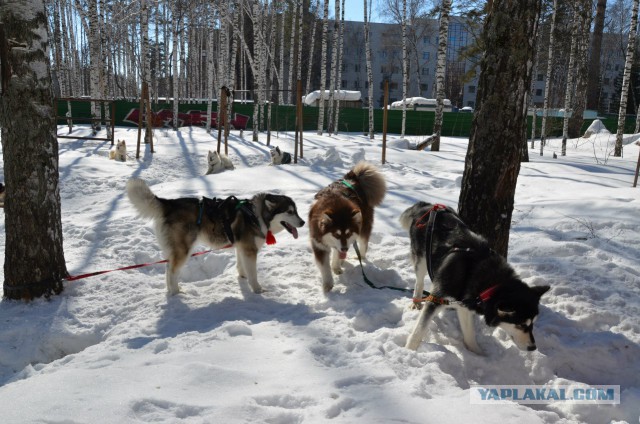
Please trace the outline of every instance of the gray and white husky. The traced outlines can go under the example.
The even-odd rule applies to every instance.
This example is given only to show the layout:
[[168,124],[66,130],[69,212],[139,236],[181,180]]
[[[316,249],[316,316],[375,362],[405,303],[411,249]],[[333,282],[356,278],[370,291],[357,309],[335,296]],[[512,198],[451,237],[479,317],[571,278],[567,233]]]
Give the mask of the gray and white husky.
[[194,245],[198,241],[215,249],[233,245],[236,251],[237,269],[240,277],[247,278],[250,286],[255,293],[263,292],[257,278],[257,253],[266,242],[274,242],[273,235],[285,229],[297,239],[297,229],[306,223],[299,217],[295,203],[291,198],[283,195],[260,193],[247,200],[241,200],[232,196],[225,199],[189,198],[166,199],[155,196],[145,182],[139,179],[130,179],[127,184],[127,193],[130,200],[142,217],[154,219],[158,241],[168,260],[166,272],[166,283],[169,296],[180,292],[178,283],[179,271],[185,264]]
[[498,326],[504,329],[520,349],[531,351],[536,349],[533,333],[533,324],[537,316],[540,298],[551,287],[547,286],[530,287],[521,280],[505,258],[491,249],[485,239],[468,228],[453,209],[424,202],[419,202],[402,212],[400,219],[401,226],[409,231],[411,243],[411,256],[416,275],[416,284],[414,294],[414,306],[419,307],[423,291],[425,275],[429,274],[431,278],[431,293],[434,297],[427,301],[413,330],[406,343],[407,348],[416,350],[426,335],[428,322],[442,305],[438,300],[448,300],[457,311],[465,344],[468,349],[479,354],[482,352],[476,341],[473,312],[483,316],[486,324],[492,327]]
[[290,153],[286,152],[280,150],[278,146],[277,146],[269,151],[272,159],[272,165],[289,164],[292,162],[292,157]]
[[209,151],[207,157],[208,168],[206,174],[206,175],[219,173],[225,170],[233,170],[234,166],[232,162],[226,155],[218,153],[217,151]]

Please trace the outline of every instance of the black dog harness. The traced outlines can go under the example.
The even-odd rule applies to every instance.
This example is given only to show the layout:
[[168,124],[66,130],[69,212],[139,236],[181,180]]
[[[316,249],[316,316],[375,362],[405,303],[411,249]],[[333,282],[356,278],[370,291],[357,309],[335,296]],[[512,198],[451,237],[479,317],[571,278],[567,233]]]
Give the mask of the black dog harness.
[[[435,222],[438,212],[442,211],[446,211],[447,207],[441,204],[434,204],[431,208],[420,217],[416,222],[416,228],[421,229],[426,227],[426,255],[427,269],[429,277],[433,282],[432,250],[433,238],[433,234],[435,226]],[[461,301],[453,301],[430,294],[424,298],[414,299],[415,304],[425,301],[442,305],[457,304],[461,304],[470,309],[481,309],[485,302],[491,298],[498,285],[493,285],[479,294],[475,299],[464,299]],[[455,246],[451,249],[449,253],[475,253],[474,249]],[[490,248],[488,252],[494,252]],[[424,221],[428,218],[426,224]]]
[[[237,205],[235,206],[236,210],[240,210],[243,215],[253,224],[260,228],[259,220],[251,208],[246,205],[250,202],[246,200],[239,200],[234,196],[230,196],[223,200],[215,198],[211,198],[211,199],[204,197],[199,200],[198,218],[196,222],[199,227],[202,222],[202,218],[205,207],[205,200],[210,200],[214,202],[215,206],[215,211],[220,213],[225,205],[229,202],[236,201]],[[231,244],[233,244],[235,240],[231,226],[231,222],[225,214],[221,212],[223,228],[225,235]]]

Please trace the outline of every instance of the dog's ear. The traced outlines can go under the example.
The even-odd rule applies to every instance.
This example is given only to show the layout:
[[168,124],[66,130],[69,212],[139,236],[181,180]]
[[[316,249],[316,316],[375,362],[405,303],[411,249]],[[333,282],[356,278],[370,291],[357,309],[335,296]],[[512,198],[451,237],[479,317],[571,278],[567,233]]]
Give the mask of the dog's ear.
[[276,150],[278,153],[282,153],[281,152],[278,145],[277,147],[276,145]]
[[333,220],[332,219],[330,215],[329,216],[330,211],[326,211],[322,216],[319,223],[320,228],[324,230],[325,228],[331,224]]
[[550,290],[550,286],[549,285],[546,285],[542,286],[537,286],[531,287],[531,288],[538,297],[539,298],[545,293]]
[[356,225],[361,225],[362,221],[362,214],[360,210],[358,209],[353,209],[352,212],[352,217],[354,222],[358,224]]

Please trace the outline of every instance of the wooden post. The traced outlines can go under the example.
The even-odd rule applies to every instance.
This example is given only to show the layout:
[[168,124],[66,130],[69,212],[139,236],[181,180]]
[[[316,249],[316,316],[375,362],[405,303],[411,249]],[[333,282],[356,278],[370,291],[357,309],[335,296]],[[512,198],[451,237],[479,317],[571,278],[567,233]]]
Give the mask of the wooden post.
[[142,92],[140,97],[139,110],[138,132],[137,137],[137,141],[136,158],[137,160],[140,156],[141,133],[143,116],[144,112],[143,105],[144,107],[144,87],[145,89],[144,83],[142,87]]
[[143,82],[144,89],[145,95],[146,108],[147,126],[147,131],[146,133],[147,139],[145,142],[150,144],[150,152],[154,154],[153,135],[153,118],[149,90],[147,82]]
[[225,101],[224,124],[224,137],[225,151],[225,155],[228,155],[228,138],[230,130],[230,121],[229,116],[230,118],[229,111],[233,111],[233,98],[231,98],[231,105],[229,105],[229,100],[231,96],[231,92],[228,88],[224,87],[225,89]]
[[[217,125],[218,134],[217,137],[217,152],[220,153],[222,136],[222,132],[224,130],[226,123],[226,87],[222,86],[220,91],[219,102],[219,106],[220,114]],[[228,148],[225,142],[225,154],[228,154]]]
[[388,80],[385,80],[384,87],[384,98],[383,121],[383,126],[382,149],[382,164],[386,164],[386,139],[387,131],[388,109]]
[[302,92],[302,84],[301,80],[297,80],[297,106],[298,124],[300,136],[299,135],[300,157],[302,158],[304,157],[303,152],[303,132],[304,128],[303,115]]
[[111,129],[111,146],[115,145],[114,144],[114,142],[115,134],[114,136],[115,130],[115,101],[111,101],[111,123],[110,121]]
[[634,188],[638,185],[637,184],[640,168],[640,150],[639,152],[638,161],[637,163],[634,180],[633,186]]

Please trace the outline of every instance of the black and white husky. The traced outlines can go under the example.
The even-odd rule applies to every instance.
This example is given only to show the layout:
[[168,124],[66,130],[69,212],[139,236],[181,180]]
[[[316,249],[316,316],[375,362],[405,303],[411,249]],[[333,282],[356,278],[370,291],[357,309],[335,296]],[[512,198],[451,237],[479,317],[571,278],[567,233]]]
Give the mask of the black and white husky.
[[144,181],[139,179],[130,179],[127,184],[127,193],[130,200],[142,217],[154,219],[158,241],[168,260],[166,275],[167,291],[172,296],[180,291],[178,283],[179,271],[186,263],[192,248],[198,241],[215,249],[233,245],[236,251],[237,269],[240,277],[246,278],[253,291],[258,294],[263,291],[257,279],[257,253],[265,243],[275,243],[274,234],[286,229],[294,238],[298,237],[297,229],[306,223],[298,216],[296,205],[292,199],[283,195],[260,193],[247,200],[240,200],[232,196],[226,199],[190,198],[167,199],[156,197]]
[[272,165],[289,164],[292,162],[292,157],[290,153],[281,151],[277,145],[276,147],[270,150],[270,152],[272,160]]
[[408,349],[416,350],[426,335],[428,322],[439,308],[447,303],[456,308],[465,344],[468,349],[479,354],[482,352],[476,341],[473,312],[483,316],[487,326],[504,328],[520,349],[532,351],[536,349],[533,333],[533,324],[538,314],[539,299],[548,290],[549,286],[530,287],[522,281],[503,257],[491,249],[485,239],[468,228],[452,208],[419,202],[403,212],[400,218],[401,226],[409,231],[411,243],[411,256],[416,275],[416,284],[414,294],[414,305],[419,307],[423,291],[425,275],[430,274],[432,297],[428,298],[415,327],[405,344]]

